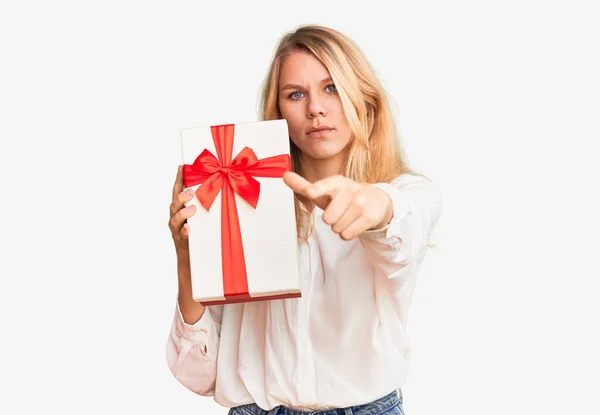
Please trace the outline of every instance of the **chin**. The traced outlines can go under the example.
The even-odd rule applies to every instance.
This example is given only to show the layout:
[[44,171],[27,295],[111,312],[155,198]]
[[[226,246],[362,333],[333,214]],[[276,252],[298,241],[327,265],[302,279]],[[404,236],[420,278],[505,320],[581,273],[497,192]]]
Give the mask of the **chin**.
[[314,160],[324,160],[336,158],[342,154],[343,149],[330,150],[324,149],[313,149],[315,148],[307,149],[301,149],[302,153],[310,158]]

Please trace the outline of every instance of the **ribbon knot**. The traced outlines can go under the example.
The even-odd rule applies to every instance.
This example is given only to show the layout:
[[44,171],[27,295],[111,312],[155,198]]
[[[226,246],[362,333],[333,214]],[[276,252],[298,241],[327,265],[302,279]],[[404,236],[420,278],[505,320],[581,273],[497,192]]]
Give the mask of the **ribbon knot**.
[[248,297],[248,286],[241,232],[234,192],[256,209],[260,194],[260,183],[252,176],[261,177],[281,178],[285,172],[291,169],[289,154],[278,155],[259,160],[253,150],[245,146],[232,161],[234,124],[211,126],[211,132],[217,154],[216,158],[208,149],[204,149],[191,165],[183,164],[184,184],[186,188],[200,184],[195,193],[202,206],[209,211],[218,194],[222,191],[221,202],[221,240],[224,292],[227,299]]

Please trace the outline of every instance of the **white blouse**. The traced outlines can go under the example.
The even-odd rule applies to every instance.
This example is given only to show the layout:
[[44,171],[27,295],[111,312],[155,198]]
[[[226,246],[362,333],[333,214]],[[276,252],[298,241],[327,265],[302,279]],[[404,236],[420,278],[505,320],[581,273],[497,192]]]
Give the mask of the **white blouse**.
[[394,214],[390,224],[379,230],[369,231],[350,241],[345,241],[320,219],[323,211],[315,207],[315,228],[309,240],[298,248],[302,298],[209,306],[199,321],[192,325],[185,324],[177,304],[166,352],[168,365],[175,378],[190,390],[200,395],[213,397],[216,402],[227,408],[254,402],[265,411],[279,405],[308,410],[353,406],[368,403],[402,387],[408,371],[411,348],[406,332],[407,314],[417,276],[425,254],[432,241],[432,233],[442,211],[441,191],[430,181],[422,176],[403,174],[390,183],[374,184],[391,196]]

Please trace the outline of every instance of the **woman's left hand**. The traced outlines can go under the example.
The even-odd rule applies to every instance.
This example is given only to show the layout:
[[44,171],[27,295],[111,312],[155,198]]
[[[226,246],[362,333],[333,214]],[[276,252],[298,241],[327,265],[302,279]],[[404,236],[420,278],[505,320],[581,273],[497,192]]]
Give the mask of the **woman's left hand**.
[[294,192],[304,196],[315,203],[319,207],[324,210],[322,217],[325,223],[329,224],[334,232],[338,233],[343,240],[351,240],[365,231],[382,228],[389,223],[393,215],[392,201],[386,192],[374,186],[364,183],[359,183],[341,175],[332,176],[312,183],[295,173],[291,172],[286,172],[283,177],[284,181]]

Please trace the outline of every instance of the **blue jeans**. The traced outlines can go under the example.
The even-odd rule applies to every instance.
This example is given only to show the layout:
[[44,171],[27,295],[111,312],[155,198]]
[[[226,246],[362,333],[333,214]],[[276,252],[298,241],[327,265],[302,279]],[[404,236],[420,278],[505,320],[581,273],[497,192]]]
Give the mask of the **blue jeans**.
[[263,410],[255,404],[249,404],[231,408],[228,415],[405,415],[402,406],[403,400],[401,390],[397,390],[392,392],[386,396],[367,404],[343,408],[318,411],[302,411],[288,408],[284,406],[279,406],[274,408],[270,411]]

